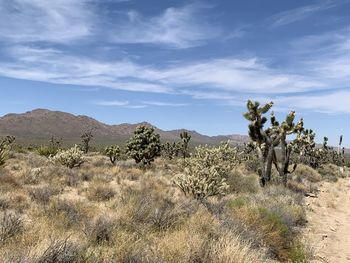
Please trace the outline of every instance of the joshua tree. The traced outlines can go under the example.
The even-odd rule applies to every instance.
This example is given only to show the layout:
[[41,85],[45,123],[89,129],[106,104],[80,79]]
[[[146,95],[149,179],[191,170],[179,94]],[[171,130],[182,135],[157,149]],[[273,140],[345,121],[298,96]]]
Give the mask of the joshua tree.
[[143,126],[139,126],[135,129],[133,137],[128,141],[126,146],[128,155],[135,160],[136,163],[141,163],[144,165],[150,165],[154,160],[157,156],[160,156],[161,150],[160,135],[155,133],[153,128],[141,125]]
[[120,157],[120,147],[118,146],[109,146],[105,148],[105,154],[109,157],[112,164],[115,164],[116,160]]
[[82,144],[80,146],[81,149],[85,154],[89,152],[90,148],[90,143],[93,138],[92,129],[91,130],[84,132],[81,136]]
[[[301,136],[304,129],[302,118],[296,125],[294,122],[296,112],[292,111],[287,115],[285,120],[280,124],[276,119],[273,113],[270,116],[271,126],[265,129],[264,126],[268,120],[264,115],[273,107],[273,102],[268,103],[261,108],[259,102],[253,102],[249,100],[247,104],[248,112],[244,114],[245,118],[250,121],[249,128],[249,136],[255,146],[259,156],[260,164],[259,172],[261,185],[263,186],[271,180],[271,175],[272,165],[275,166],[279,174],[283,179],[284,184],[287,184],[287,175],[295,170],[296,163],[290,172],[289,167],[291,154],[296,147],[298,147],[298,141],[295,140],[291,141],[287,141],[287,136],[294,134]],[[280,145],[281,158],[277,158],[276,149]]]
[[174,142],[172,145],[170,142],[166,142],[165,144],[162,144],[162,155],[166,158],[170,160],[172,160],[178,154],[179,148],[178,144]]
[[181,144],[182,142],[181,147],[182,154],[184,159],[189,156],[189,152],[188,145],[191,138],[191,135],[187,132],[185,131],[181,133],[180,132]]

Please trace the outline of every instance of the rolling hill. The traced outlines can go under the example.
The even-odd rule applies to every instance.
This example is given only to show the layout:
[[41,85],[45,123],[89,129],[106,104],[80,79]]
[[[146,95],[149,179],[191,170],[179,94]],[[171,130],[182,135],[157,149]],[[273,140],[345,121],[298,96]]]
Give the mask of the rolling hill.
[[230,135],[208,136],[200,134],[195,131],[190,131],[182,129],[176,130],[165,131],[155,127],[151,124],[146,122],[134,124],[129,124],[125,123],[116,125],[111,125],[105,124],[87,116],[77,116],[69,113],[44,109],[35,109],[35,110],[20,114],[8,114],[0,118],[0,136],[11,135],[15,136],[17,142],[27,145],[32,144],[40,145],[41,144],[46,144],[53,134],[56,138],[62,138],[64,145],[70,145],[80,142],[80,135],[85,131],[92,129],[94,137],[93,145],[98,146],[102,146],[110,144],[121,144],[131,137],[135,128],[139,125],[153,126],[156,132],[160,134],[162,141],[178,141],[180,132],[186,131],[190,133],[192,137],[191,141],[192,145],[205,144],[213,145],[223,141],[229,140],[233,144],[241,144],[247,141],[249,137],[242,135]]

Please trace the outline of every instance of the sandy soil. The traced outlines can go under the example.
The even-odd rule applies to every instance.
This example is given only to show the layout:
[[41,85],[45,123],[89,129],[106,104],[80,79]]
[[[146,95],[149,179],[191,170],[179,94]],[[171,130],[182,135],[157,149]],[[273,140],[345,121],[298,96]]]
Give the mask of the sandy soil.
[[344,178],[335,183],[325,182],[320,185],[320,191],[317,195],[317,197],[308,197],[306,203],[308,207],[307,211],[308,227],[306,230],[306,237],[310,240],[310,244],[314,251],[315,260],[311,262],[318,262],[341,263],[345,262],[350,263],[350,178]]

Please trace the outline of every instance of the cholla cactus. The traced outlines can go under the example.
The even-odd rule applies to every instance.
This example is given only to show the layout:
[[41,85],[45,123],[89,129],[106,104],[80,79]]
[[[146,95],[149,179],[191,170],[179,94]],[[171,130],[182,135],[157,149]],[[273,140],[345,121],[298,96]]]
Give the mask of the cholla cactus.
[[109,158],[112,164],[115,164],[116,160],[120,157],[120,147],[118,146],[109,146],[107,147],[106,147],[104,151],[105,153]]
[[12,145],[13,141],[14,143],[15,137],[11,136],[7,136],[3,138],[0,138],[0,166],[4,165],[6,160],[7,160],[8,156],[8,149],[11,143]]
[[76,167],[80,167],[85,161],[85,159],[83,156],[84,152],[80,149],[78,145],[75,145],[75,146],[67,150],[59,150],[57,154],[53,157],[50,158],[53,162],[61,164],[71,169]]
[[225,181],[233,167],[238,161],[237,154],[238,152],[236,148],[231,148],[227,142],[217,147],[211,147],[213,148],[199,146],[196,149],[194,156],[186,159],[186,166],[184,172],[181,174],[174,177],[174,182],[184,193],[192,196],[196,199],[201,200],[211,196],[224,195],[229,187]]
[[136,163],[141,163],[144,165],[148,165],[152,163],[156,157],[160,156],[161,150],[160,135],[155,133],[153,128],[142,125],[143,126],[139,126],[135,129],[133,137],[128,141],[126,146],[128,155],[135,160]]

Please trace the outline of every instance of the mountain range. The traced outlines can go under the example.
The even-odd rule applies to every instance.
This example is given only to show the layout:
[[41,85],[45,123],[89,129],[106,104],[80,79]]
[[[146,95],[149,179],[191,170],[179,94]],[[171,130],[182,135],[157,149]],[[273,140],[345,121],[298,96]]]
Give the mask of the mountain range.
[[222,141],[229,141],[233,144],[242,144],[248,141],[248,136],[242,135],[227,135],[209,136],[201,134],[195,131],[191,131],[182,129],[166,131],[158,128],[147,122],[132,124],[125,123],[114,125],[109,125],[98,121],[90,117],[79,115],[77,116],[69,113],[58,111],[53,111],[45,109],[37,109],[21,114],[8,114],[0,118],[0,136],[11,135],[16,137],[16,142],[27,145],[36,145],[47,144],[52,135],[56,138],[62,139],[63,145],[71,145],[80,142],[80,137],[83,132],[91,130],[94,136],[93,145],[98,146],[103,146],[113,144],[123,144],[131,137],[135,128],[139,125],[154,126],[155,132],[159,133],[163,142],[168,141],[170,142],[179,141],[179,134],[186,130],[191,136],[191,144],[194,145],[204,144],[213,145],[220,143]]

